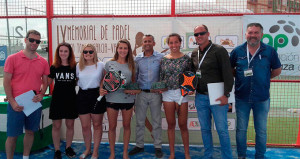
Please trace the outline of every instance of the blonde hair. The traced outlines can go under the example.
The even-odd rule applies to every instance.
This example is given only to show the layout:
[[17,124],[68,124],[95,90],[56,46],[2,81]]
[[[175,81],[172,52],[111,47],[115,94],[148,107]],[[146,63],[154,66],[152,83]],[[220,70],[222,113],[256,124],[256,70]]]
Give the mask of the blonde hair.
[[94,51],[93,55],[94,53],[94,57],[93,61],[96,65],[97,68],[97,64],[98,60],[96,48],[95,49],[94,45],[90,44],[85,44],[82,48],[80,55],[79,64],[79,68],[81,71],[85,68],[86,64],[86,60],[84,58],[83,50],[88,47],[92,48],[92,50]]
[[123,43],[127,45],[128,49],[128,53],[126,57],[126,61],[128,64],[129,70],[131,71],[132,75],[132,82],[136,81],[135,80],[135,64],[133,55],[131,46],[130,42],[126,39],[122,39],[117,43],[116,50],[114,57],[110,60],[113,61],[117,61],[119,57],[119,55],[118,51],[117,51],[120,44],[121,43]]

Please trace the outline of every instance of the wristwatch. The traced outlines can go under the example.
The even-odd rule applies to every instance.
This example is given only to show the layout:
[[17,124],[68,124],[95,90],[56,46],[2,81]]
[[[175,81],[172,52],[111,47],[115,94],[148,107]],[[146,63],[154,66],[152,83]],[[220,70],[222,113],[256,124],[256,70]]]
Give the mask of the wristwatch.
[[224,95],[228,98],[230,97],[230,93]]

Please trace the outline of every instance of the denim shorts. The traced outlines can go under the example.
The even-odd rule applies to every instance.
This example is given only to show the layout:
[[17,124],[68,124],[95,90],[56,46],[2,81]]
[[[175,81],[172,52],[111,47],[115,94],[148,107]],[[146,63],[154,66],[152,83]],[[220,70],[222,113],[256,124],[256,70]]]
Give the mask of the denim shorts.
[[34,132],[38,130],[40,123],[42,107],[38,109],[28,116],[25,115],[23,111],[22,112],[18,112],[14,111],[9,103],[8,102],[7,111],[7,136],[10,137],[15,137],[20,135],[24,133],[23,132],[24,125],[26,130],[30,130]]
[[[181,96],[181,90],[179,89],[175,89],[177,90],[169,90],[162,93],[162,101],[167,102],[179,102],[179,100]],[[182,100],[182,103],[184,103],[188,102],[188,99],[186,95]]]

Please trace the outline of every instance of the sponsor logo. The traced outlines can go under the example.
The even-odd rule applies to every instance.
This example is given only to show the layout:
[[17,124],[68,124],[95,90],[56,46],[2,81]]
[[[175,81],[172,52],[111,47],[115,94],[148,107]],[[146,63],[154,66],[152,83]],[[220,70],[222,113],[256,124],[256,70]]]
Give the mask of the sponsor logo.
[[278,20],[277,23],[269,28],[269,33],[271,34],[264,34],[262,40],[264,42],[274,47],[277,52],[278,48],[283,48],[287,46],[297,47],[299,44],[300,30],[293,21]]
[[199,122],[198,119],[199,118],[189,118],[188,121],[188,129],[191,130],[200,130],[201,127]]
[[190,100],[189,102],[188,100],[188,112],[197,112],[195,105],[195,104],[194,100]]
[[0,51],[0,60],[3,61],[5,60],[6,56],[4,51]]
[[195,39],[194,35],[190,35],[189,37],[188,35],[188,48],[193,49],[198,47],[197,43]]

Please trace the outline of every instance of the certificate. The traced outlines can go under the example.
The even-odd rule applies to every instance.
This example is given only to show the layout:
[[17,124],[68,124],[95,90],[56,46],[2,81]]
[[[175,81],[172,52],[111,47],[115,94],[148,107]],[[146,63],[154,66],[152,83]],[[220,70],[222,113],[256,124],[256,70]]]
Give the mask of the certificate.
[[15,99],[19,106],[23,106],[24,107],[23,111],[26,116],[28,116],[39,108],[42,107],[42,104],[39,102],[36,103],[32,101],[32,100],[35,95],[36,94],[32,91],[34,90],[30,90],[30,91],[24,93],[16,97],[15,98]]
[[[218,83],[209,83],[207,84],[208,88],[208,96],[209,94],[210,105],[214,105],[222,103],[220,101],[216,101],[216,99],[224,95],[224,82],[220,82]],[[235,103],[235,102],[234,87],[230,93],[230,97],[228,99],[228,103]]]

